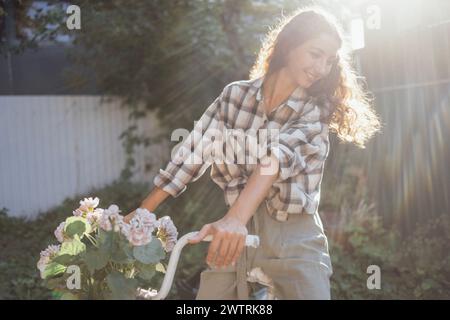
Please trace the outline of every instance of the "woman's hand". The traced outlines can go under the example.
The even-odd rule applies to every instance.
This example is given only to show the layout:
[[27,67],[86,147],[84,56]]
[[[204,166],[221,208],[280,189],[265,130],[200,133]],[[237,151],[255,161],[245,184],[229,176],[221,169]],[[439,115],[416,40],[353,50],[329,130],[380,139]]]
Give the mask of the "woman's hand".
[[124,215],[123,221],[128,224],[134,216],[135,215],[135,211],[132,211],[132,212],[125,216]]
[[253,172],[248,180],[246,185],[225,216],[221,219],[211,224],[206,224],[197,235],[189,240],[190,243],[198,243],[208,235],[213,235],[213,240],[209,247],[207,259],[208,264],[220,267],[229,265],[230,263],[235,264],[245,245],[246,237],[248,233],[246,224],[251,218],[268,193],[272,185],[278,176],[279,170],[279,161],[273,154],[269,157],[264,157],[262,163],[269,165],[271,169],[266,171],[267,165],[258,164],[257,168]]
[[189,243],[193,244],[198,243],[208,235],[212,235],[213,239],[209,247],[208,254],[206,259],[207,265],[218,267],[225,267],[231,264],[234,265],[242,252],[245,245],[245,242],[248,231],[245,224],[239,219],[230,215],[225,215],[223,218],[213,223],[204,225],[197,235],[190,239]]

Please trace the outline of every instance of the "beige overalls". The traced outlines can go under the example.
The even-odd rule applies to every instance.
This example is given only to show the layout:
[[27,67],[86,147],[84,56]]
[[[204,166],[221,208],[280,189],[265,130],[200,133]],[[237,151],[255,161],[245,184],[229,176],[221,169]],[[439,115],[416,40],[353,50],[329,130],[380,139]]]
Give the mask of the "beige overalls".
[[257,277],[260,283],[264,283],[276,299],[330,299],[330,277],[333,273],[328,248],[328,243],[318,211],[315,215],[305,214],[290,214],[287,221],[281,222],[271,217],[267,210],[266,203],[264,200],[247,224],[248,233],[257,235],[261,238],[259,248],[246,247],[243,251],[235,266],[228,266],[224,268],[208,268],[201,273],[200,285],[196,300],[209,299],[220,300],[224,299],[235,300],[245,300],[252,299],[252,286],[250,281],[256,281]]

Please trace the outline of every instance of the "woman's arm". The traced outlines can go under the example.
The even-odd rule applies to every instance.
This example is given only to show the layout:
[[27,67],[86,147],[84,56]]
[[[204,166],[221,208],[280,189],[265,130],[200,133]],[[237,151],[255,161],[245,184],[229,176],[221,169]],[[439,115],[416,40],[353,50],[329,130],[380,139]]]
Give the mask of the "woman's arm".
[[[156,209],[170,194],[162,189],[156,186],[155,186],[149,194],[142,202],[140,206],[140,208],[145,208],[149,210],[150,212],[154,212]],[[135,213],[135,211],[132,212],[123,218],[126,223],[128,223],[132,219]]]
[[[206,170],[210,163],[204,161],[196,162],[197,159],[204,160],[203,150],[207,150],[212,139],[206,139],[203,133],[215,129],[219,129],[221,121],[220,110],[223,103],[223,96],[230,90],[230,86],[226,86],[221,93],[208,107],[200,118],[195,124],[193,129],[185,140],[184,139],[175,155],[176,159],[171,159],[164,170],[160,170],[153,180],[155,186],[150,193],[141,204],[140,208],[145,208],[152,212],[170,195],[173,197],[177,197],[187,189],[187,184],[198,179]],[[135,211],[133,211],[123,219],[127,223],[133,218]],[[191,149],[193,144],[195,146],[194,150]]]
[[248,233],[246,225],[268,193],[272,185],[278,177],[279,171],[279,162],[277,158],[273,156],[263,158],[262,161],[253,172],[248,180],[246,185],[235,202],[230,208],[223,218],[213,223],[204,225],[198,234],[188,242],[193,243],[198,243],[209,234],[213,235],[213,240],[209,247],[208,253],[206,261],[209,265],[220,267],[227,266],[230,264],[234,265],[239,257],[245,245],[245,239]]

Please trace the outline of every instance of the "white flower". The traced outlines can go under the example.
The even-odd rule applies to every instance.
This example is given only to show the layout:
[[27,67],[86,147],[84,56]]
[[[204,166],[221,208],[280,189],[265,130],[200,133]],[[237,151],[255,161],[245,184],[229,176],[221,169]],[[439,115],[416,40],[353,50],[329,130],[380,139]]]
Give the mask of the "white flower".
[[99,198],[97,197],[94,198],[90,197],[88,198],[83,198],[85,199],[80,201],[80,207],[74,211],[73,210],[73,215],[75,216],[79,216],[86,217],[88,213],[94,212],[94,209],[98,206],[99,202]]
[[157,235],[157,237],[161,239],[165,251],[168,252],[172,251],[173,248],[177,241],[178,233],[177,229],[169,216],[165,216],[163,217],[162,217],[158,220],[159,224]]
[[137,297],[140,298],[146,299],[150,299],[155,296],[157,295],[157,290],[153,289],[150,289],[150,288],[147,290],[140,288],[138,288],[137,291]]
[[44,272],[47,265],[50,261],[53,258],[57,255],[60,249],[60,245],[49,245],[46,249],[40,252],[40,258],[37,264],[37,267],[40,271],[41,278],[44,278],[43,273]]
[[61,222],[54,232],[54,234],[58,241],[61,243],[64,241],[64,233],[65,221],[64,221],[62,222]]
[[109,231],[114,230],[115,232],[119,232],[123,226],[124,225],[123,218],[119,213],[120,211],[117,205],[112,205],[107,209],[102,211],[101,215],[98,219],[98,224],[100,228],[106,231]]
[[99,198],[97,197],[93,198],[89,197],[90,198],[85,198],[84,200],[80,201],[80,209],[82,209],[84,211],[92,211],[98,206],[99,202]]
[[151,213],[146,209],[137,208],[135,214],[129,224],[125,225],[122,229],[123,234],[124,234],[132,245],[136,246],[140,246],[145,245],[151,242],[152,238],[152,233],[159,225],[157,220],[155,214]]

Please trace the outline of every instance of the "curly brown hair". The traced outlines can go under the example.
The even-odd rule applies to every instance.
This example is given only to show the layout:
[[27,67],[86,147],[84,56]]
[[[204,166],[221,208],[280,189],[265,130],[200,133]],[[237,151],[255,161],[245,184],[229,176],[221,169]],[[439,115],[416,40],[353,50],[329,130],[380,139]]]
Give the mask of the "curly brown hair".
[[285,58],[290,51],[303,43],[324,33],[336,38],[340,46],[338,53],[338,58],[333,65],[329,74],[316,82],[307,89],[307,93],[320,105],[329,107],[331,112],[323,121],[329,124],[330,130],[336,133],[340,140],[353,143],[364,150],[366,141],[370,139],[381,127],[379,119],[371,104],[373,100],[358,81],[364,78],[357,75],[350,62],[350,49],[342,28],[335,17],[319,6],[298,8],[290,15],[282,17],[276,26],[270,29],[263,42],[255,63],[250,71],[250,80],[263,76],[267,76],[281,69],[285,64]]

